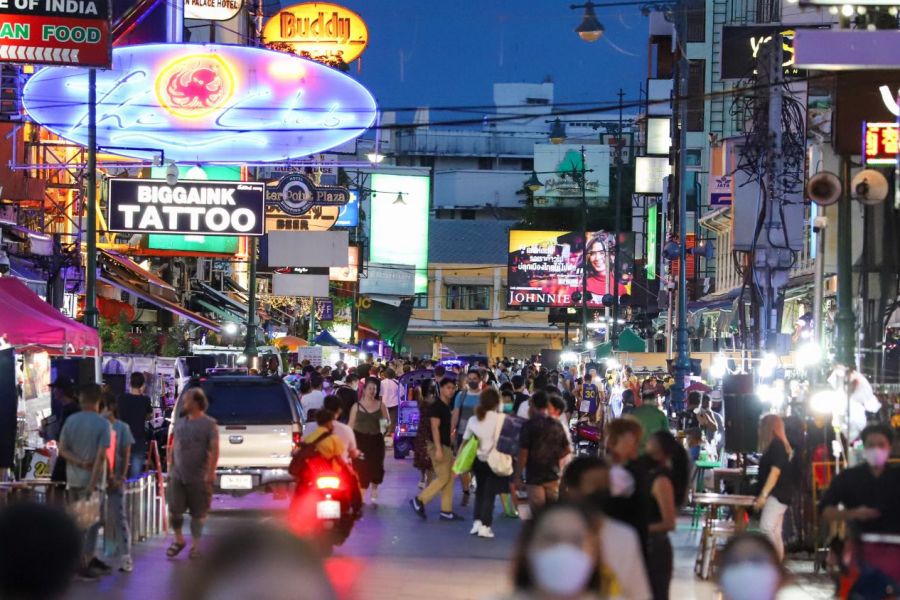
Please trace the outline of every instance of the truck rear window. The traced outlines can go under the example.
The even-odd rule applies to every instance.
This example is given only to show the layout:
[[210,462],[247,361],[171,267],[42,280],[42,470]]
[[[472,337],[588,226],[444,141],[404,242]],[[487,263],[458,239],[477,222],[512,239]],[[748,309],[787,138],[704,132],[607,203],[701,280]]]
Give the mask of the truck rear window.
[[293,417],[289,404],[290,400],[282,385],[246,385],[229,383],[229,385],[217,385],[206,381],[202,387],[209,401],[208,415],[213,418],[221,425],[284,425],[292,423]]

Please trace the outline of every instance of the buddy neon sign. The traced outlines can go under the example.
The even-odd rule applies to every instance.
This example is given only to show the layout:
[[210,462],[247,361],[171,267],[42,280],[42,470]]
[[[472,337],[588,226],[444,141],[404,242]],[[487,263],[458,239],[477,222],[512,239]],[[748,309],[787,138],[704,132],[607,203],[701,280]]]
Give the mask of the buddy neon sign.
[[[211,44],[152,44],[114,49],[112,69],[97,72],[97,144],[107,152],[147,159],[160,155],[178,162],[228,163],[269,162],[319,153],[360,136],[375,120],[376,103],[370,93],[355,80],[331,68],[295,56],[259,48]],[[86,146],[88,137],[87,118],[88,70],[81,69],[45,68],[33,76],[24,87],[23,105],[31,118],[61,137]]]

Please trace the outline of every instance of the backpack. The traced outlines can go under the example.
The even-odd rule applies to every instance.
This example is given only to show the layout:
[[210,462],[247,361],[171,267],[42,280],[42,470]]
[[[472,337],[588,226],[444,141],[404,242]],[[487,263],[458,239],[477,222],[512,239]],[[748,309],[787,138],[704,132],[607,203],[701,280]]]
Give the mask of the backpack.
[[527,420],[513,415],[506,415],[499,433],[495,446],[496,451],[513,457],[517,457],[520,449],[520,437],[522,429]]
[[300,446],[293,456],[289,468],[289,473],[299,482],[303,482],[308,471],[311,462],[316,459],[320,458],[316,449],[317,445],[322,441],[332,435],[332,432],[327,432],[312,443],[301,442]]

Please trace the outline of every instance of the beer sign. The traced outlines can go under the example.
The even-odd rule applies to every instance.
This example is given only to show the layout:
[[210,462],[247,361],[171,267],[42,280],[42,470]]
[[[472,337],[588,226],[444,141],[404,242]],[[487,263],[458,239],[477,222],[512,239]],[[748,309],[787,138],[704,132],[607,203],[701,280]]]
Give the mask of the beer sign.
[[109,0],[0,0],[0,63],[27,63],[31,64],[100,67],[109,67],[112,59],[111,49]]
[[293,53],[319,61],[328,61],[338,59],[345,63],[349,63],[359,57],[366,47],[368,40],[368,31],[365,23],[359,15],[341,6],[325,3],[305,3],[284,8],[269,19],[263,30],[263,38],[266,44],[274,46],[286,45]]

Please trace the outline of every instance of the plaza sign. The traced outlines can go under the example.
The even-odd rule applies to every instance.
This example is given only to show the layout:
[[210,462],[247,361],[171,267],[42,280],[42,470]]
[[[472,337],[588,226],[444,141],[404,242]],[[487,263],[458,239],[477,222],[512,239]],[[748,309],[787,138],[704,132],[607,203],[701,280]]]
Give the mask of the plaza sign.
[[342,206],[347,204],[350,198],[348,188],[337,186],[318,185],[305,175],[298,173],[294,173],[281,178],[275,185],[267,188],[266,197],[267,208],[271,207],[287,216],[298,217],[307,213],[313,206]]
[[308,57],[314,60],[328,60],[339,59],[345,63],[349,63],[359,57],[366,47],[368,40],[368,31],[365,23],[358,14],[338,5],[314,2],[295,5],[283,9],[272,17],[263,28],[263,38],[266,44],[278,46],[284,45],[296,54]]
[[238,14],[243,6],[243,0],[184,0],[184,18],[212,21],[223,21],[230,20]]
[[[273,162],[321,152],[356,138],[375,122],[376,104],[369,91],[347,75],[312,61],[261,48],[214,44],[150,44],[114,48],[112,69],[97,72],[97,145],[105,151],[150,160],[164,152],[166,159],[186,163],[220,163]],[[23,93],[24,108],[32,119],[63,138],[85,146],[88,141],[87,113],[88,69],[45,68],[37,73],[26,83]]]
[[0,0],[0,63],[21,63],[76,66],[109,67],[111,61],[110,13],[109,0]]
[[182,181],[171,187],[163,180],[110,178],[108,182],[108,225],[110,231],[126,233],[157,233],[203,235],[236,235],[259,236],[264,235],[264,184],[258,183],[223,181]]

